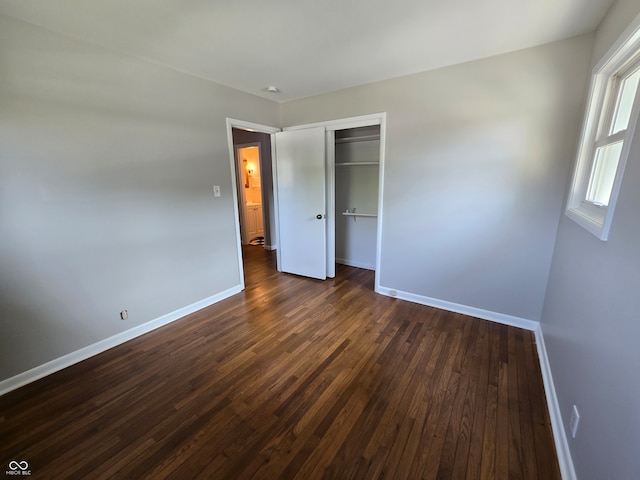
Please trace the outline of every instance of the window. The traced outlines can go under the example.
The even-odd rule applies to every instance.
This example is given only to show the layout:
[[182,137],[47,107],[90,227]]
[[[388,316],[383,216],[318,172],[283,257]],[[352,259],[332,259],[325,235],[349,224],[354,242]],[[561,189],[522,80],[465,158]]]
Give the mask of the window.
[[637,96],[638,84],[640,77],[640,65],[634,63],[632,67],[611,77],[610,81],[611,100],[603,106],[602,112],[612,112],[611,115],[601,114],[602,122],[596,137],[595,150],[585,201],[599,207],[608,207],[629,123],[633,109],[634,101]]
[[566,213],[572,219],[602,240],[607,239],[619,190],[631,143],[640,111],[640,21],[637,19],[594,70],[587,112],[572,185],[569,195]]

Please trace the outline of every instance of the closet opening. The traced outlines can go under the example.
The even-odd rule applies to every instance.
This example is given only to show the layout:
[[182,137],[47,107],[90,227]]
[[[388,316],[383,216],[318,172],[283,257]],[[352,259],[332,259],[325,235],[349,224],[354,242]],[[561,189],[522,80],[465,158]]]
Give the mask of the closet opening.
[[334,147],[335,154],[334,163],[335,249],[335,263],[376,271],[376,257],[377,253],[380,163],[380,124],[362,127],[335,130]]
[[384,168],[385,128],[386,113],[379,113],[324,122],[286,127],[272,136],[274,144],[274,193],[276,201],[275,218],[277,241],[277,271],[322,280],[335,277],[337,264],[341,264],[374,271],[374,290],[379,291],[380,240],[381,230],[382,176]]

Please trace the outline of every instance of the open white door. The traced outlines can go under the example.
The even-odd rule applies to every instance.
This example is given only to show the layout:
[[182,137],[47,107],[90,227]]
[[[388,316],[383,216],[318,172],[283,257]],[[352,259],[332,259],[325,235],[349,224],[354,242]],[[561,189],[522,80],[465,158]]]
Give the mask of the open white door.
[[325,131],[324,127],[276,132],[276,170],[277,204],[279,223],[279,264],[282,271],[299,275],[321,279],[326,279],[326,230]]

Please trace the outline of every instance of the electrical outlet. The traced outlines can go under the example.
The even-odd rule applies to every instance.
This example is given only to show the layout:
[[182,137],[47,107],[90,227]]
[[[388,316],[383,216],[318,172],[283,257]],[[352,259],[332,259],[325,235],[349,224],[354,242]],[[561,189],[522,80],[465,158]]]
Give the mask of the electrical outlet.
[[128,311],[126,310],[124,310],[120,312],[120,316],[122,320],[126,320],[128,317]]
[[219,197],[221,196],[221,192],[220,187],[219,185],[214,185],[213,188],[214,197]]
[[576,406],[577,405],[573,405],[573,408],[569,423],[570,430],[572,438],[575,438],[577,433],[578,428],[580,419],[580,415]]

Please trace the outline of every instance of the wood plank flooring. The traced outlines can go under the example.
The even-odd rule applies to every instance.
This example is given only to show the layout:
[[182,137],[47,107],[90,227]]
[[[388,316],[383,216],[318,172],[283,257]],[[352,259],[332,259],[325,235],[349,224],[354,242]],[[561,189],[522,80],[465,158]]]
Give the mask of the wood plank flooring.
[[34,383],[0,397],[0,460],[5,471],[10,460],[28,460],[33,478],[54,479],[395,479],[560,479],[533,336],[530,332],[373,294],[373,272],[339,265],[336,278],[324,282],[275,272],[275,255],[258,247],[245,248],[246,290],[235,296]]

